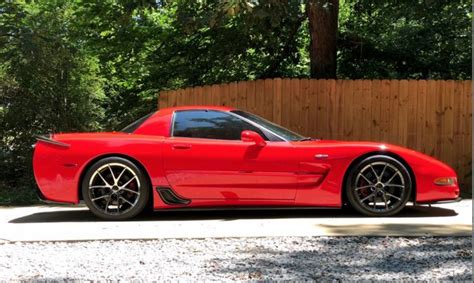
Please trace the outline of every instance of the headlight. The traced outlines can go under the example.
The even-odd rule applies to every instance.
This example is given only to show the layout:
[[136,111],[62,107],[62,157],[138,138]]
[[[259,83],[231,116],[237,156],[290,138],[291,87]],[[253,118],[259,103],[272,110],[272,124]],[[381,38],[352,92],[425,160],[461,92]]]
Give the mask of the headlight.
[[455,177],[439,177],[441,178],[437,178],[434,180],[434,184],[440,186],[445,186],[454,185],[457,181]]

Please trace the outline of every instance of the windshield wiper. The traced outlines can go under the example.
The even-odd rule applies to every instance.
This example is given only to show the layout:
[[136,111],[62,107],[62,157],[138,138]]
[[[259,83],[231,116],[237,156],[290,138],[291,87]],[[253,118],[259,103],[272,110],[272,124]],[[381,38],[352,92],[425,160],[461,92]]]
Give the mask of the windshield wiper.
[[299,141],[309,141],[314,140],[310,137],[303,137],[303,138],[296,140]]

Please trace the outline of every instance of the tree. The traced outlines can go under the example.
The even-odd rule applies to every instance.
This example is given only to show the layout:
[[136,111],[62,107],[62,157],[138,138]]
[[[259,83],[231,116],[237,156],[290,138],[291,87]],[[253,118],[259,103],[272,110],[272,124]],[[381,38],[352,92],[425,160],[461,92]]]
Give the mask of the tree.
[[337,60],[336,62],[337,44],[338,23],[339,5],[339,0],[308,0],[306,7],[306,12],[309,23],[310,45],[310,76],[314,78],[336,78]]
[[360,78],[427,79],[468,79],[472,78],[471,63],[471,44],[472,40],[471,27],[472,16],[471,9],[471,1],[467,0],[450,1],[446,0],[409,0],[389,1],[367,0],[350,0],[343,7],[338,46],[338,77],[343,78],[349,78],[356,79]]

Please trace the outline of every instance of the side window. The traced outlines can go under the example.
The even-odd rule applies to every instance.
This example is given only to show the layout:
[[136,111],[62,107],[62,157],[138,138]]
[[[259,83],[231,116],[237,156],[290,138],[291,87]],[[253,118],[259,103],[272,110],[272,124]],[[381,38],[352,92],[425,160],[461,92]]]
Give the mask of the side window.
[[267,140],[266,137],[260,129],[228,113],[218,111],[196,110],[191,111],[179,111],[175,112],[173,128],[173,136],[180,137],[201,138],[230,140],[240,140],[241,132],[245,130],[251,130],[260,134],[263,138]]

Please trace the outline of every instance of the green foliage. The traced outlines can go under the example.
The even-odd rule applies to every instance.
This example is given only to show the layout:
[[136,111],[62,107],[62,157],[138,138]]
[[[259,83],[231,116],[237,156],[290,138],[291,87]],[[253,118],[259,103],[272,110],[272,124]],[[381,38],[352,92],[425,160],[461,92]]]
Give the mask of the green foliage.
[[387,1],[365,0],[346,0],[347,8],[351,13],[344,13],[340,34],[339,52],[338,56],[339,76],[343,78],[387,78],[404,79],[408,78],[419,79],[471,79],[471,1],[433,0],[407,0]]
[[[120,128],[155,108],[157,95],[160,90],[207,84],[273,77],[309,77],[309,45],[308,24],[303,1],[263,0],[201,1],[171,0],[101,0],[46,0],[32,1],[10,0],[0,2],[0,203],[16,203],[31,200],[33,181],[31,167],[33,136],[50,132],[110,130]],[[466,0],[452,1],[419,0],[409,1],[341,0],[339,17],[338,76],[342,78],[422,78],[471,79],[471,65],[470,2]]]
[[103,114],[103,110],[100,104],[104,97],[102,80],[98,74],[99,67],[97,59],[91,54],[84,52],[79,44],[69,40],[68,16],[70,11],[67,5],[55,1],[54,5],[38,6],[4,2],[0,8],[6,14],[1,19],[0,32],[3,36],[0,47],[0,55],[2,59],[0,83],[1,93],[1,134],[0,149],[3,156],[0,165],[0,170],[7,187],[32,185],[31,170],[31,146],[34,142],[34,134],[64,131],[79,131],[100,129],[99,122]]

